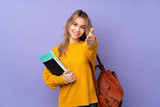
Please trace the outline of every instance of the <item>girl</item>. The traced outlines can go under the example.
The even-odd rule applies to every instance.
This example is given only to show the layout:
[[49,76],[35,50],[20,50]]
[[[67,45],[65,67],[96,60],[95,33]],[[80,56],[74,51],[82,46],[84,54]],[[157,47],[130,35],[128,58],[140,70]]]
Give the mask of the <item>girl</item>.
[[58,106],[61,107],[96,107],[97,103],[98,102],[94,85],[92,78],[91,66],[92,66],[94,71],[95,71],[95,62],[98,42],[96,36],[93,34],[94,30],[92,26],[91,22],[87,14],[81,10],[77,10],[70,16],[66,23],[64,27],[65,28],[64,35],[62,43],[57,46],[53,49],[53,53],[55,54],[64,65],[65,67],[69,69],[63,73],[64,74],[60,76],[52,75],[49,70],[45,67],[43,74],[43,78],[48,87],[52,88],[50,89],[56,89],[59,85],[60,87],[59,99]]

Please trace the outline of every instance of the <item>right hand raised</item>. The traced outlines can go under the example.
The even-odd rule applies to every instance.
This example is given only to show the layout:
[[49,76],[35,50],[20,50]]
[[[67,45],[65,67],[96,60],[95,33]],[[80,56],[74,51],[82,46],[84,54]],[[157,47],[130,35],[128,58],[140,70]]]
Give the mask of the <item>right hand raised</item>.
[[69,82],[67,83],[72,83],[76,80],[75,76],[73,72],[70,72],[70,74],[68,74],[69,70],[70,69],[66,70],[63,74],[63,77],[64,81]]

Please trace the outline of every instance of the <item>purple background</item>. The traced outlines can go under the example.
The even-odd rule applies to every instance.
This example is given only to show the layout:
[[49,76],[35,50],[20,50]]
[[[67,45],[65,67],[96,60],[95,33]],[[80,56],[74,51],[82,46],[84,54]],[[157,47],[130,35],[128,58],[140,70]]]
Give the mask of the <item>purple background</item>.
[[[70,15],[77,9],[81,9],[87,12],[91,19],[95,30],[95,35],[97,35],[99,41],[98,50],[99,55],[106,69],[114,70],[117,74],[121,85],[124,91],[123,107],[160,107],[160,54],[160,0],[103,0],[99,1],[93,0],[78,0],[80,1],[72,0],[22,0],[0,0],[0,107],[57,107],[59,88],[52,90],[47,87],[42,78],[42,74],[44,66],[37,57],[52,49],[61,42],[63,33],[63,26]],[[96,74],[99,75],[99,69]]]

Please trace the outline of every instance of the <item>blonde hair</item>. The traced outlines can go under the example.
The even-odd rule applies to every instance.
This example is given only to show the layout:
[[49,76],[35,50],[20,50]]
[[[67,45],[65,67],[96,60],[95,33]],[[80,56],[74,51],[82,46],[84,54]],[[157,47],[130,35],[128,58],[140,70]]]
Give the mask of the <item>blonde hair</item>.
[[60,44],[58,49],[59,53],[59,58],[64,54],[65,56],[65,53],[68,47],[69,41],[69,36],[70,36],[69,32],[69,28],[77,17],[81,17],[85,19],[86,23],[86,26],[85,31],[82,37],[80,37],[80,40],[83,41],[85,40],[87,35],[88,35],[91,28],[92,28],[92,24],[89,18],[89,17],[86,12],[85,12],[81,10],[78,10],[74,12],[69,18],[66,23],[64,27],[64,31],[63,40],[61,44]]

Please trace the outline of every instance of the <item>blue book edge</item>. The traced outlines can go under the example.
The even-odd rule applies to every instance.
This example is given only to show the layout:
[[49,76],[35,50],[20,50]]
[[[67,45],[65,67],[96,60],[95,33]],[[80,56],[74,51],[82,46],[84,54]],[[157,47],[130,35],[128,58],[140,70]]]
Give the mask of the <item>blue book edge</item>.
[[48,60],[53,59],[51,58],[55,58],[58,62],[65,70],[66,71],[67,70],[64,66],[60,61],[51,50],[50,51],[46,53],[39,57],[40,60],[42,60],[40,61],[44,63],[45,62]]

